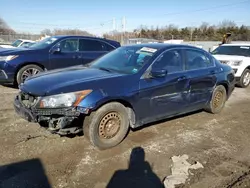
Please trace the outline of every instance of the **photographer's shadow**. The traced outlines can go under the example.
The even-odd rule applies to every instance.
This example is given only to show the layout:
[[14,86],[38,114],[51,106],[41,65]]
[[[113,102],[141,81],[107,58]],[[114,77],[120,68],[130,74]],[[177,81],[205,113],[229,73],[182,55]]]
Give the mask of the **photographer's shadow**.
[[158,188],[162,188],[164,187],[162,183],[155,173],[152,170],[150,164],[146,161],[145,160],[145,153],[143,148],[139,147],[135,148],[133,148],[133,149],[130,156],[130,160],[129,162],[128,169],[124,170],[119,170],[115,172],[107,186],[107,188]]

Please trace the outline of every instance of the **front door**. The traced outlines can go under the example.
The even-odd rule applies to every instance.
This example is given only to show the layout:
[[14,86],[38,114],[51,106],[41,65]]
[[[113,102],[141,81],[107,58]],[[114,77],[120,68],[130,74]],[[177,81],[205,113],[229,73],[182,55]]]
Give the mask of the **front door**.
[[140,119],[142,119],[142,123],[146,123],[158,120],[172,115],[177,114],[184,110],[186,106],[186,95],[188,90],[189,82],[189,77],[184,73],[183,58],[181,50],[169,50],[159,56],[155,62],[152,66],[152,70],[155,69],[162,69],[167,70],[167,74],[163,77],[145,78],[141,78],[140,83],[140,101],[139,103],[140,109],[138,114]]
[[60,52],[52,53],[50,55],[50,69],[64,68],[72,66],[81,65],[82,63],[82,54],[83,53],[79,52],[79,42],[78,38],[69,38],[71,39],[67,39],[63,40],[56,44],[56,46],[60,48]]
[[197,108],[202,107],[205,103],[209,101],[214,87],[216,84],[217,79],[215,74],[218,71],[212,59],[209,59],[209,58],[203,51],[190,49],[185,49],[186,60],[185,65],[185,70],[186,70],[190,77],[190,89],[189,93],[188,100],[190,107]]

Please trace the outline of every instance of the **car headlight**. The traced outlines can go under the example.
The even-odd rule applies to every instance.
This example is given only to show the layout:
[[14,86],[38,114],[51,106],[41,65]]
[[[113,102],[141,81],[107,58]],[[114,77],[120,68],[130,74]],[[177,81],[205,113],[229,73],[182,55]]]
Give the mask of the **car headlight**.
[[14,59],[18,57],[18,55],[10,55],[8,56],[0,56],[0,61],[9,61]]
[[92,90],[84,90],[82,91],[69,93],[61,94],[56,95],[48,96],[41,98],[39,106],[41,108],[51,108],[66,107],[77,106],[88,94],[92,92]]
[[229,65],[234,66],[240,66],[242,63],[242,61],[231,61],[230,60]]

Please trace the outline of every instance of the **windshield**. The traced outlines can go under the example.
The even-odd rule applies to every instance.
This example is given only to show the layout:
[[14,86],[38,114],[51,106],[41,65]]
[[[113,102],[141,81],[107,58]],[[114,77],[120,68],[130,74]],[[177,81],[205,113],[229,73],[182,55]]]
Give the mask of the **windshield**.
[[23,42],[21,40],[17,40],[13,42],[12,45],[13,47],[17,47]]
[[46,38],[40,41],[35,43],[36,44],[31,45],[30,48],[42,49],[47,47],[59,39],[55,37],[49,37],[47,38]]
[[211,52],[214,55],[232,55],[245,56],[250,57],[250,46],[221,46],[215,49],[215,50]]
[[155,53],[157,49],[145,47],[121,47],[105,55],[91,63],[90,67],[94,68],[98,68],[103,70],[110,71],[118,72],[126,74],[133,74],[138,72],[150,59]]

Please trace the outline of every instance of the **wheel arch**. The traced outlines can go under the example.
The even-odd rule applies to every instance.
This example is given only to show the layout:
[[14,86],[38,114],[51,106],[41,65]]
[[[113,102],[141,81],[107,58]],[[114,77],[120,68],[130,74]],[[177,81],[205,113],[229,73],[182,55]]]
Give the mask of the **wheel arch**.
[[248,66],[247,66],[245,70],[247,69],[250,70],[250,65]]
[[219,82],[215,85],[217,86],[221,85],[225,87],[227,95],[228,98],[229,91],[229,87],[227,82],[223,81],[220,82]]
[[116,98],[118,99],[112,99],[106,100],[97,106],[96,105],[95,110],[99,109],[100,108],[106,104],[113,102],[117,102],[121,104],[126,107],[129,118],[130,124],[131,127],[134,128],[136,123],[136,117],[133,105],[131,103],[124,99],[120,99]]
[[15,83],[16,81],[16,77],[19,71],[19,70],[25,66],[33,64],[36,65],[40,67],[44,70],[46,69],[42,64],[35,62],[26,62],[24,63],[23,63],[17,66],[14,77]]

